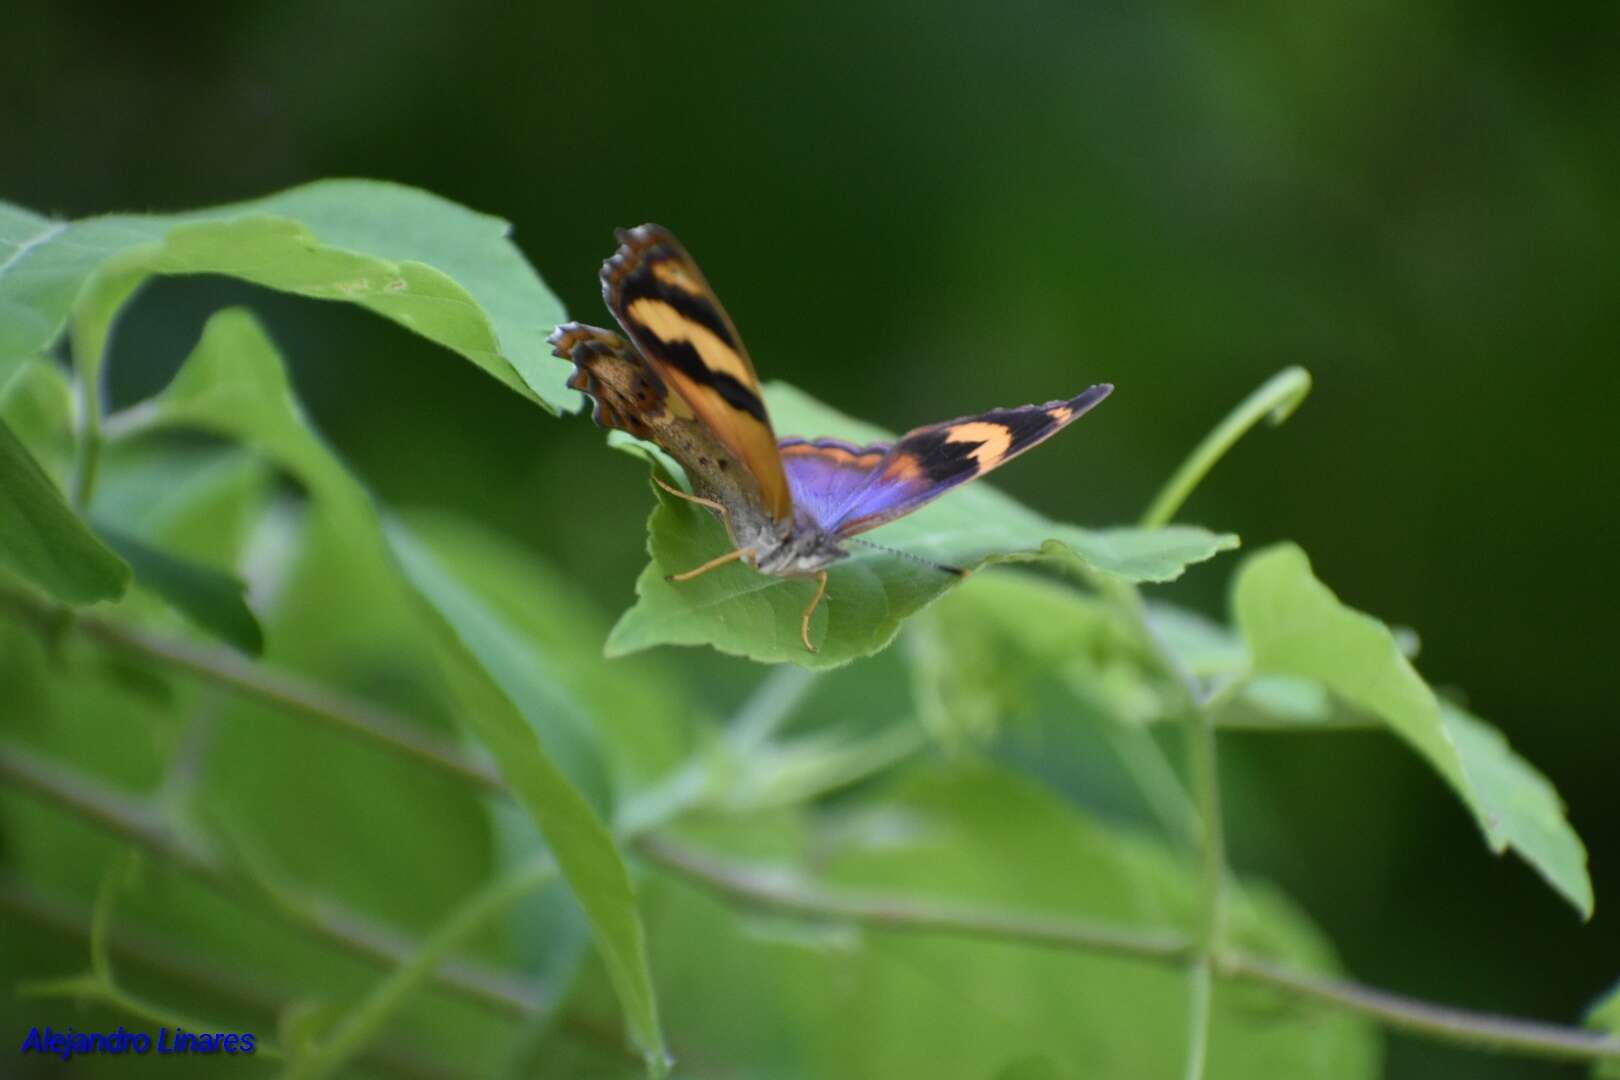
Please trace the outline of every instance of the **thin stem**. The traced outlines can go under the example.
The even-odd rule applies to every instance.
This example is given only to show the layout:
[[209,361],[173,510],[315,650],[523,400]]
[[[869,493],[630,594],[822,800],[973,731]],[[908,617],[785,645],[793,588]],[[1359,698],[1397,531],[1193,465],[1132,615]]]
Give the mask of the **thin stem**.
[[[195,644],[91,616],[80,616],[73,628],[114,650],[174,668],[244,696],[276,705],[430,766],[438,770],[491,791],[505,791],[505,784],[491,765],[471,759],[450,743],[420,730],[419,725],[382,708],[284,672],[274,670],[226,649]],[[10,607],[48,631],[55,617],[55,611],[23,594],[0,593],[0,606]]]
[[139,870],[141,855],[135,848],[126,848],[123,854],[104,875],[92,910],[90,949],[92,972],[110,987],[114,981],[109,949],[112,921],[119,894],[133,883]]
[[[646,837],[636,844],[646,858],[735,900],[813,918],[847,920],[892,930],[940,933],[1135,956],[1150,961],[1183,964],[1194,954],[1195,942],[1177,932],[1149,933],[1056,919],[926,905],[907,898],[854,896],[807,890],[801,882],[701,856],[662,837]],[[1298,972],[1255,958],[1226,952],[1216,957],[1214,977],[1272,986],[1288,996],[1310,998],[1378,1021],[1390,1027],[1450,1042],[1540,1057],[1584,1061],[1620,1061],[1620,1039],[1562,1026],[1455,1009],[1344,980]],[[107,629],[106,642],[143,641],[156,647],[141,654],[173,664],[169,657],[189,656],[196,674],[242,694],[275,703],[346,731],[367,730],[367,737],[378,746],[485,788],[499,777],[477,778],[478,768],[451,752],[396,739],[393,730],[408,730],[408,722],[367,704],[363,711],[349,711],[350,700],[293,676],[270,672],[218,650],[198,650],[94,619],[79,619],[76,628]],[[12,782],[182,865],[195,854],[159,824],[158,834],[142,841],[150,823],[145,807],[83,781],[68,791],[15,750],[0,749],[0,780]],[[304,928],[374,962],[395,966],[408,954],[341,926],[311,925]],[[486,995],[465,986],[462,992],[515,1015],[530,1017],[539,1012],[539,1001],[503,987]],[[50,610],[12,600],[10,608],[31,617]],[[392,719],[392,724],[368,728],[362,715]],[[305,708],[301,701],[324,700],[323,708]],[[195,867],[206,875],[214,870],[205,860]],[[439,979],[452,989],[456,985],[441,971]]]
[[[69,811],[183,869],[223,893],[270,914],[367,962],[390,968],[405,962],[414,950],[412,944],[398,934],[330,901],[290,903],[252,886],[245,876],[198,840],[174,832],[150,803],[110,788],[81,773],[46,760],[15,746],[0,746],[0,782]],[[544,1006],[533,984],[469,962],[459,961],[439,968],[434,979],[446,990],[508,1015],[526,1018],[538,1015]]]
[[[261,981],[242,978],[240,972],[224,970],[191,954],[182,942],[114,925],[107,936],[107,952],[119,961],[158,973],[172,981],[192,986],[204,995],[228,1002],[234,1007],[273,1016],[288,1002],[290,995],[270,993]],[[74,897],[48,895],[8,874],[0,874],[0,912],[51,932],[84,940],[87,944],[91,937],[92,910]]]
[[109,413],[102,420],[101,429],[104,440],[114,445],[147,432],[161,421],[162,415],[160,407],[150,398],[116,411]]
[[69,330],[69,339],[78,392],[78,435],[72,502],[82,512],[88,509],[92,499],[104,441],[101,393],[106,349],[114,323],[123,307],[148,274],[140,269],[103,270],[92,275],[85,289],[76,302]]
[[1292,970],[1263,959],[1239,954],[1223,957],[1216,972],[1220,977],[1268,986],[1290,997],[1313,1000],[1377,1020],[1390,1028],[1443,1041],[1523,1055],[1576,1062],[1620,1061],[1620,1038],[1564,1026],[1450,1007],[1341,979],[1332,979]]
[[[150,1003],[123,987],[115,975],[110,956],[110,942],[113,916],[119,896],[133,881],[139,867],[140,852],[130,847],[116,860],[103,877],[91,915],[90,940],[91,972],[77,976],[21,982],[18,988],[19,995],[40,998],[70,998],[78,1002],[95,1001],[124,1012],[151,1025],[196,1031],[218,1030],[220,1025]],[[272,1060],[279,1060],[284,1056],[278,1046],[269,1039],[260,1038],[254,1052]]]
[[1223,942],[1226,892],[1225,838],[1219,789],[1216,738],[1213,726],[1201,709],[1191,709],[1186,722],[1191,785],[1202,825],[1201,870],[1204,911],[1199,933],[1201,950],[1207,957],[1219,951]]
[[1158,527],[1169,523],[1176,513],[1206,475],[1231,447],[1260,420],[1268,417],[1273,425],[1283,423],[1303,401],[1311,388],[1311,376],[1304,368],[1295,366],[1284,369],[1253,392],[1200,442],[1163,487],[1144,514],[1141,522],[1144,527]]
[[1194,705],[1187,710],[1186,725],[1191,782],[1202,828],[1200,850],[1202,915],[1197,935],[1197,957],[1191,969],[1190,1027],[1186,1075],[1189,1080],[1203,1080],[1212,1010],[1212,973],[1214,960],[1224,946],[1225,896],[1226,876],[1224,830],[1219,794],[1215,731],[1203,709]]
[[781,664],[774,668],[759,683],[749,697],[738,710],[728,728],[734,747],[741,753],[751,752],[770,740],[786,721],[791,718],[816,681],[816,673],[792,664]]
[[[1177,932],[1128,931],[1071,920],[941,906],[907,897],[825,891],[789,875],[719,859],[663,837],[642,839],[637,846],[648,859],[738,904],[810,918],[845,921],[878,929],[996,940],[1130,956],[1149,962],[1183,966],[1196,952],[1196,943]],[[1314,1000],[1379,1021],[1392,1028],[1455,1043],[1546,1058],[1580,1061],[1620,1061],[1620,1038],[1567,1027],[1451,1008],[1356,983],[1302,972],[1236,951],[1216,957],[1211,970],[1214,978],[1269,986],[1288,996]]]
[[505,876],[493,880],[466,898],[440,927],[420,945],[413,956],[382,979],[329,1031],[316,1050],[300,1061],[287,1073],[287,1080],[317,1080],[334,1074],[371,1043],[388,1019],[431,974],[452,949],[456,948],[523,898],[536,892],[557,877],[556,865],[547,857],[523,865]]
[[101,429],[101,406],[98,370],[87,370],[81,367],[75,380],[78,424],[72,491],[72,504],[82,512],[87,510],[93,497],[95,484],[98,474],[103,441]]
[[1221,800],[1219,792],[1217,743],[1212,708],[1214,697],[1165,642],[1150,619],[1139,591],[1127,587],[1116,592],[1116,598],[1127,610],[1143,636],[1182,691],[1183,702],[1182,715],[1192,793],[1199,823],[1199,853],[1201,913],[1194,944],[1195,960],[1191,970],[1190,1022],[1186,1076],[1191,1080],[1203,1080],[1212,1011],[1212,973],[1216,958],[1224,949],[1227,868]]
[[[118,959],[194,989],[200,997],[224,1003],[271,1020],[282,1015],[295,999],[285,989],[273,993],[265,988],[263,977],[243,978],[239,973],[222,971],[218,965],[190,954],[182,941],[136,933],[124,927],[113,927],[106,940],[107,951]],[[46,931],[87,941],[91,938],[89,909],[68,897],[46,896],[6,875],[0,875],[0,911]],[[374,1046],[362,1058],[371,1067],[416,1080],[452,1080],[461,1073],[441,1064],[435,1064]]]
[[[154,1027],[174,1027],[178,1030],[205,1031],[220,1030],[218,1025],[153,1004],[100,975],[87,973],[81,975],[20,982],[17,987],[18,996],[39,999],[67,998],[79,1003],[94,1002],[122,1012]],[[284,1056],[278,1045],[267,1038],[259,1037],[253,1053],[272,1060],[281,1060]]]
[[165,662],[201,678],[268,701],[416,759],[487,790],[502,791],[505,787],[494,767],[470,759],[452,744],[419,730],[419,726],[368,703],[254,663],[226,649],[195,645],[104,621],[86,619],[78,625],[87,635],[125,652]]
[[931,933],[1009,941],[1166,961],[1184,961],[1189,954],[1190,941],[1178,932],[1139,931],[1067,918],[1045,917],[921,901],[913,898],[825,890],[804,881],[791,872],[780,872],[717,858],[663,836],[647,836],[637,841],[637,849],[651,861],[730,898],[775,911],[813,919],[845,921],[900,932]]
[[1184,1076],[1187,1080],[1203,1080],[1206,1068],[1212,1015],[1213,987],[1213,965],[1209,957],[1201,956],[1189,966],[1188,1036]]
[[[796,711],[815,681],[815,673],[786,663],[763,677],[726,726],[727,752],[741,759],[761,749]],[[698,753],[653,785],[624,799],[616,809],[614,826],[620,836],[636,836],[661,826],[710,799],[716,764],[709,753]]]
[[1196,808],[1172,766],[1147,729],[1108,723],[1099,727],[1119,762],[1148,802],[1149,808],[1167,834],[1191,850],[1199,843],[1201,827]]

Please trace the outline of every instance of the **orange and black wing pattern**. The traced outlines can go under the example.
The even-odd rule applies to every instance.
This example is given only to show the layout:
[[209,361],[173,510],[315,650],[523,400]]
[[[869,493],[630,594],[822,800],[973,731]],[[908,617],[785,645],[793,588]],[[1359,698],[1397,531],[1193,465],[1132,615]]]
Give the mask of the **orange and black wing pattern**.
[[753,367],[734,326],[698,268],[673,235],[659,226],[650,224],[619,232],[620,248],[602,266],[603,299],[648,364],[755,479],[765,511],[778,522],[792,518],[793,498]]
[[665,431],[672,421],[693,420],[693,415],[683,402],[671,397],[657,373],[614,332],[572,321],[557,327],[548,339],[554,355],[576,366],[566,385],[587,394],[593,404],[592,420],[601,428],[622,430],[637,438],[660,444],[667,438]]
[[915,510],[960,485],[988,473],[1056,434],[1098,404],[1113,390],[1110,384],[1098,384],[1071,399],[996,410],[915,429],[894,442],[857,447],[831,439],[787,439],[780,445],[797,500],[825,530],[847,537],[862,533]]
[[575,366],[567,385],[588,395],[594,404],[593,419],[600,427],[621,430],[637,438],[657,444],[681,466],[695,494],[722,504],[728,529],[735,521],[763,520],[758,486],[739,462],[679,395],[671,392],[653,366],[616,332],[573,322],[558,326],[549,338],[554,354]]

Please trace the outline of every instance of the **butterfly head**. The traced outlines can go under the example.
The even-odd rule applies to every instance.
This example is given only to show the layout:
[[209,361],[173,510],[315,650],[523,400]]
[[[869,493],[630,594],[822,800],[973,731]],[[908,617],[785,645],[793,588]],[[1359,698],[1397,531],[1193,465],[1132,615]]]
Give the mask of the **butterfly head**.
[[849,553],[836,535],[822,528],[809,514],[799,509],[792,520],[791,526],[777,533],[773,545],[761,545],[754,564],[761,572],[780,576],[796,576],[813,574],[846,557]]

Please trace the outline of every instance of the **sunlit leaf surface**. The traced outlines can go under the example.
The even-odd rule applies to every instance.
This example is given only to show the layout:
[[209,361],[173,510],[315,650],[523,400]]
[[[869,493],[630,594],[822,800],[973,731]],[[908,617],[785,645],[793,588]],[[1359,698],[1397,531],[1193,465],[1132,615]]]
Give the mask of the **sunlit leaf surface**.
[[248,202],[174,215],[109,215],[65,223],[0,202],[0,357],[34,354],[50,345],[81,301],[93,310],[80,313],[103,332],[113,308],[144,275],[214,273],[313,298],[352,303],[378,313],[458,353],[514,389],[554,409],[571,408],[579,397],[563,385],[568,371],[550,357],[544,338],[564,316],[560,305],[511,242],[509,225],[418,189],[377,181],[328,179]]

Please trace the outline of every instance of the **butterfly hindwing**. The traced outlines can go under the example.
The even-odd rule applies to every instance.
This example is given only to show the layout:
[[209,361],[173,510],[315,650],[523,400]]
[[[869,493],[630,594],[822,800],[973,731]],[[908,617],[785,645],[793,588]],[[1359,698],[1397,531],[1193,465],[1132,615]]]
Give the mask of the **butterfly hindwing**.
[[576,322],[559,325],[548,338],[555,356],[572,362],[575,368],[566,385],[587,394],[593,402],[592,420],[600,427],[625,431],[637,438],[656,442],[666,420],[684,412],[683,419],[692,420],[692,413],[679,398],[671,396],[661,378],[620,336],[610,331]]
[[891,444],[857,448],[829,441],[784,440],[783,453],[792,477],[796,497],[815,514],[821,526],[845,538],[864,532],[915,510],[957,486],[989,472],[1055,434],[1105,398],[1113,387],[1101,383],[1070,400],[993,411],[915,429]]
[[657,372],[630,344],[611,331],[573,322],[557,327],[549,339],[554,355],[571,362],[575,369],[567,385],[588,395],[594,403],[593,420],[601,427],[620,430],[659,446],[681,465],[695,494],[719,502],[734,519],[748,521],[757,518],[760,496],[754,480],[680,396],[669,391]]
[[735,328],[696,265],[670,233],[654,224],[620,232],[620,248],[602,267],[604,301],[651,367],[755,478],[766,513],[780,522],[792,517],[792,496],[753,367]]
[[831,438],[814,439],[790,438],[781,441],[779,447],[796,505],[804,509],[819,523],[833,522],[870,481],[877,467],[891,448],[891,444],[882,443],[861,447]]

